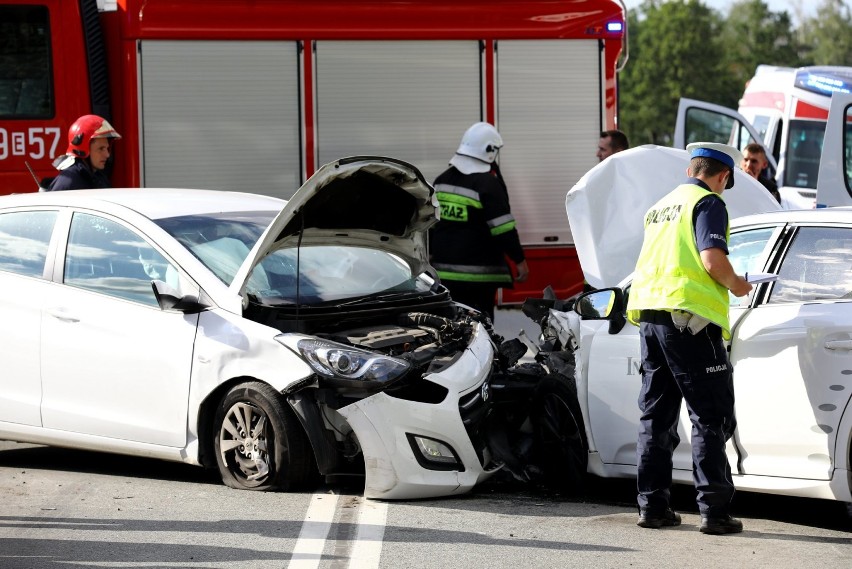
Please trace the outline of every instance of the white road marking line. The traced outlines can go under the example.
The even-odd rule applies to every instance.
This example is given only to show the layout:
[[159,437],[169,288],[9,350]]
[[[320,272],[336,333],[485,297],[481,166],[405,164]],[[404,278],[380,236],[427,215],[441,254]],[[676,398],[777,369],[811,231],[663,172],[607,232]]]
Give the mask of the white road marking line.
[[328,534],[329,534],[336,510],[338,495],[330,493],[326,494],[314,494],[311,499],[299,537],[294,547],[288,569],[306,569],[319,567]]
[[378,568],[381,554],[387,516],[388,506],[387,502],[379,502],[360,497],[358,525],[357,533],[350,557],[349,567],[355,569],[367,569]]

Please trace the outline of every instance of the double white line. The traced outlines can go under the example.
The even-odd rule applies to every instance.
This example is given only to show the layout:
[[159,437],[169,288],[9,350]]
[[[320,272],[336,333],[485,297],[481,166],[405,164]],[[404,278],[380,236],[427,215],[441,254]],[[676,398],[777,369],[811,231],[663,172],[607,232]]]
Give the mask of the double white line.
[[[326,493],[312,496],[300,534],[294,548],[288,569],[306,569],[319,567],[325,545],[333,524],[339,499],[338,494]],[[362,497],[351,497],[358,512],[357,532],[355,538],[349,542],[350,546],[344,548],[348,554],[349,562],[348,567],[362,569],[378,568],[387,516],[387,503],[369,500]],[[334,554],[340,556],[340,547]]]

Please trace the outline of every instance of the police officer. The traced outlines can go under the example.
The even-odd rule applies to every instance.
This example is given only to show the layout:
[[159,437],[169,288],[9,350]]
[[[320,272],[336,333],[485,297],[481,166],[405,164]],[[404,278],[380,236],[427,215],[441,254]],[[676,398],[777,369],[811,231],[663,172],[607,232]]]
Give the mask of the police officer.
[[693,476],[701,518],[700,531],[712,535],[742,532],[742,522],[730,516],[729,506],[735,491],[724,447],[735,427],[732,369],[724,343],[730,336],[728,291],[741,298],[753,288],[743,277],[736,274],[728,259],[729,220],[722,193],[733,186],[735,167],[743,157],[735,147],[714,143],[697,143],[687,146],[691,156],[687,171],[688,179],[649,209],[645,216],[645,234],[628,300],[628,320],[640,326],[642,385],[638,401],[641,413],[637,450],[638,467],[637,482],[640,527],[651,528],[680,525],[681,517],[669,507],[673,452],[679,441],[677,427],[681,400],[685,400],[692,423]]
[[[441,219],[430,232],[430,246],[431,262],[454,299],[487,314],[493,321],[496,290],[500,287],[511,287],[514,281],[523,282],[528,277],[528,268],[510,208],[507,188],[495,161],[504,141],[495,127],[484,121],[471,126],[465,133],[448,169],[437,177],[434,183],[441,209]],[[518,267],[515,279],[505,259],[507,255]]]
[[54,163],[60,172],[49,184],[47,191],[57,191],[96,188],[109,188],[111,184],[105,170],[110,154],[110,140],[122,138],[107,120],[97,115],[84,115],[76,120],[69,129],[68,136],[69,143],[65,156],[59,157]]

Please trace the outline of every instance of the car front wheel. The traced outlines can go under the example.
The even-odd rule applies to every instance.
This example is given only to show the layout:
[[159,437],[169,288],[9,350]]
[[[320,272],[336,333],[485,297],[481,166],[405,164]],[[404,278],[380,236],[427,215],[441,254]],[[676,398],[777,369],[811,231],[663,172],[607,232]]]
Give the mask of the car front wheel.
[[289,490],[307,483],[312,471],[312,457],[306,435],[296,416],[279,394],[268,385],[260,382],[250,382],[235,386],[226,394],[218,408],[215,417],[215,449],[218,467],[224,483],[233,488],[263,491],[274,490]]
[[588,459],[588,446],[586,441],[584,424],[577,396],[576,384],[573,379],[558,373],[552,373],[542,379],[533,398],[533,410],[531,414],[536,432],[538,461],[548,485],[568,492],[579,493],[584,489]]

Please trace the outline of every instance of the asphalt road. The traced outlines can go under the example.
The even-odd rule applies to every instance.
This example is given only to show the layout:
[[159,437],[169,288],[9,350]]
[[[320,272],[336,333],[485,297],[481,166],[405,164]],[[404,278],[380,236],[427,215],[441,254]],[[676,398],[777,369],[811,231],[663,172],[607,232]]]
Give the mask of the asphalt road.
[[698,517],[691,488],[675,487],[673,504],[683,515],[684,525],[662,531],[637,528],[632,481],[593,479],[583,496],[569,496],[504,480],[492,480],[466,496],[405,502],[380,502],[362,499],[359,487],[330,486],[303,493],[258,493],[228,489],[213,474],[191,466],[146,459],[0,442],[0,569],[48,569],[75,567],[140,568],[368,568],[557,568],[574,567],[701,568],[754,567],[803,569],[852,568],[852,524],[843,503],[738,493],[734,503],[734,512],[745,521],[745,533],[733,536],[706,536],[697,531]]

